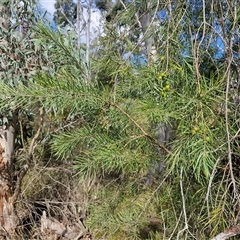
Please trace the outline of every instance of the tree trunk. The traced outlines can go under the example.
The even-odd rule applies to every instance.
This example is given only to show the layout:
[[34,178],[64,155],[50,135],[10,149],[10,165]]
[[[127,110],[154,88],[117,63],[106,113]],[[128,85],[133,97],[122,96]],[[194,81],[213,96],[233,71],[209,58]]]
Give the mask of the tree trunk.
[[13,196],[12,178],[13,172],[13,161],[14,145],[15,131],[14,127],[10,125],[6,127],[6,129],[2,126],[0,130],[0,225],[2,229],[6,232],[10,234],[15,228],[16,222],[14,211],[14,204],[12,196]]
[[[1,120],[0,131],[0,232],[5,235],[10,235],[15,230],[16,222],[14,211],[13,184],[12,186],[13,170],[14,144],[15,138],[15,128],[14,124],[7,120],[5,116],[7,114],[0,113]],[[10,9],[9,2],[0,3],[0,27],[4,37],[9,30],[10,16]],[[7,39],[6,42],[7,45]]]
[[139,14],[139,18],[141,25],[142,30],[144,37],[145,46],[147,55],[148,61],[150,64],[156,62],[157,58],[157,53],[156,48],[154,44],[154,39],[152,34],[151,36],[151,33],[149,37],[149,33],[151,30],[150,28],[153,23],[152,12],[152,7],[151,2],[147,2],[145,6],[145,7],[142,8]]

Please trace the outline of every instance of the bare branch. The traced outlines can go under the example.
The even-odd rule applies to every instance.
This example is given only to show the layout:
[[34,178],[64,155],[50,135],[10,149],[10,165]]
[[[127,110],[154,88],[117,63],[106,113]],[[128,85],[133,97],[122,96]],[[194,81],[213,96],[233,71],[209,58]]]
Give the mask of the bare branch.
[[184,231],[188,230],[188,223],[186,209],[185,199],[184,195],[183,184],[182,180],[183,178],[183,170],[181,167],[180,178],[180,186],[182,201],[182,206],[184,219],[185,225],[183,229],[179,231],[177,235],[177,239],[179,239],[179,237]]
[[61,13],[65,18],[69,24],[74,30],[75,28],[74,24],[69,20],[69,19],[64,12],[63,8],[61,6],[60,11]]
[[238,235],[240,235],[240,225],[239,225],[232,227],[223,232],[219,234],[210,240],[225,240],[230,238],[231,237]]

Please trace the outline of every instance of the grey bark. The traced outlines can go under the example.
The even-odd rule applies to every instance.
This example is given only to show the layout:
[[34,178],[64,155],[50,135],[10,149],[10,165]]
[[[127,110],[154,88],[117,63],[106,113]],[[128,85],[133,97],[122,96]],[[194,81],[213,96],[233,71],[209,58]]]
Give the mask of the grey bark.
[[[153,12],[152,14],[153,8],[152,3],[151,1],[147,1],[144,6],[140,11],[138,16],[142,30],[146,50],[149,64],[155,63],[158,59],[158,56],[156,47],[154,43],[154,34],[151,33],[152,29],[151,30],[151,25],[154,23],[153,18]],[[158,178],[163,172],[165,168],[165,163],[163,162],[164,158],[163,156],[166,154],[162,149],[158,148],[158,151],[159,159],[153,160],[151,165],[148,170],[146,185],[151,185],[153,181],[154,178]],[[163,122],[159,122],[153,127],[157,140],[162,146],[166,147],[166,146],[169,141],[170,137],[171,127],[169,123]]]
[[139,19],[141,26],[144,39],[145,46],[149,63],[155,62],[157,59],[157,53],[156,48],[154,44],[154,39],[153,34],[150,33],[150,28],[153,22],[152,15],[152,5],[150,0],[149,2],[147,2],[145,7],[141,9],[141,10],[139,13]]
[[[153,160],[150,167],[149,166],[146,180],[146,184],[147,186],[151,186],[153,184],[154,180],[159,178],[163,175],[165,168],[164,157],[166,153],[163,151],[164,150],[159,148],[157,149],[158,153],[158,159]],[[167,147],[167,143],[168,143],[170,139],[171,127],[168,123],[163,122],[161,122],[155,125],[155,127],[153,127],[155,134],[157,140],[162,146]]]
[[4,228],[6,232],[11,232],[15,228],[16,220],[14,212],[14,208],[12,198],[13,194],[12,187],[12,175],[14,151],[14,147],[15,131],[14,127],[10,125],[5,130],[3,126],[0,129],[0,155],[1,153],[0,160],[0,226]]

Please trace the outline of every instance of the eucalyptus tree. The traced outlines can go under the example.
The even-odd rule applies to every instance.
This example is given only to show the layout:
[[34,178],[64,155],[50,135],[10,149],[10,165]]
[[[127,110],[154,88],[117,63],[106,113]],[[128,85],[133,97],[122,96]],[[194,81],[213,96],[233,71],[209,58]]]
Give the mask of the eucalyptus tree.
[[[43,53],[37,49],[32,40],[33,35],[30,29],[38,20],[38,13],[35,2],[21,1],[2,1],[0,5],[0,19],[1,23],[0,30],[0,42],[1,62],[0,81],[5,85],[16,87],[21,84],[26,85],[32,80],[31,76],[33,72],[47,65],[47,60]],[[17,102],[12,105],[1,104],[0,115],[0,192],[0,218],[1,236],[7,236],[13,234],[18,223],[18,219],[15,210],[15,205],[21,189],[22,180],[27,171],[32,158],[33,150],[33,145],[29,149],[29,153],[25,160],[25,164],[18,164],[17,161],[19,149],[23,147],[23,143],[31,133],[31,129],[26,130],[24,122],[29,123],[31,113],[21,107]],[[7,96],[3,95],[4,101],[8,101]],[[33,144],[38,136],[36,135],[32,143]],[[19,166],[20,170],[16,168]]]
[[[15,226],[15,220],[13,217],[13,209],[12,207],[13,203],[11,200],[12,195],[11,184],[12,177],[11,174],[11,169],[13,165],[14,148],[15,134],[15,125],[12,121],[8,123],[3,121],[4,118],[2,114],[2,119],[0,131],[1,137],[0,145],[1,151],[1,164],[0,173],[1,171],[0,186],[1,190],[0,194],[1,204],[0,202],[1,207],[0,212],[1,222],[1,226],[8,231],[12,230]],[[10,6],[9,2],[5,2],[0,5],[1,25],[1,34],[5,34],[9,31],[10,19]],[[7,68],[6,64],[8,63],[5,61],[1,61],[1,71],[3,71]],[[3,39],[1,42],[1,45],[7,45],[7,40]],[[1,76],[2,78],[2,73]]]

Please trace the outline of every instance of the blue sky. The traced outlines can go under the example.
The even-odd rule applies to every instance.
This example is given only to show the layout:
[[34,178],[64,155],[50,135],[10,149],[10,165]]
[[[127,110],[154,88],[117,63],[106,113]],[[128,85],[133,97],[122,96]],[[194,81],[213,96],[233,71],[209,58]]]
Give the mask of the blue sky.
[[54,11],[55,11],[54,6],[55,0],[39,0],[40,5],[45,9],[51,14],[53,15]]

